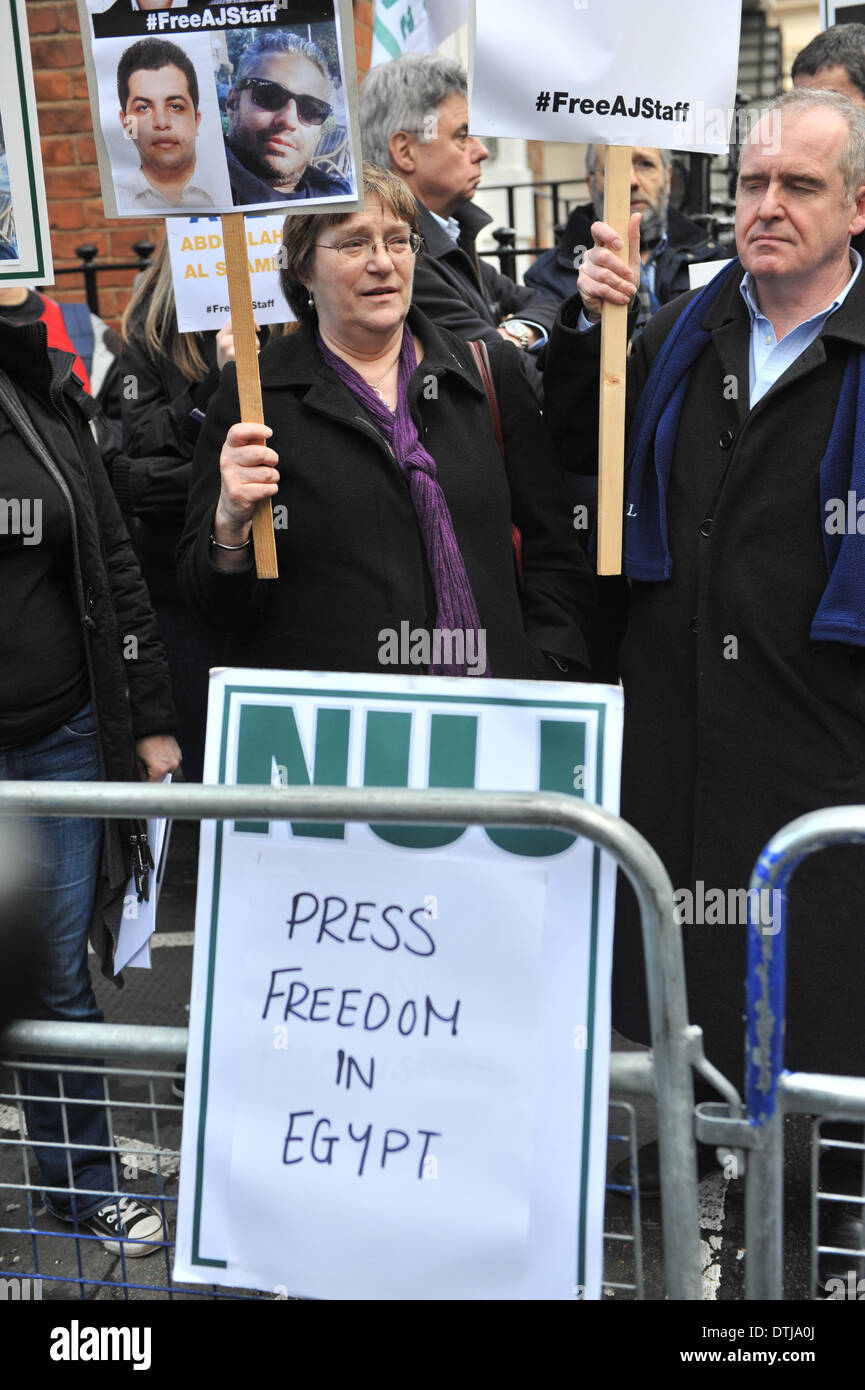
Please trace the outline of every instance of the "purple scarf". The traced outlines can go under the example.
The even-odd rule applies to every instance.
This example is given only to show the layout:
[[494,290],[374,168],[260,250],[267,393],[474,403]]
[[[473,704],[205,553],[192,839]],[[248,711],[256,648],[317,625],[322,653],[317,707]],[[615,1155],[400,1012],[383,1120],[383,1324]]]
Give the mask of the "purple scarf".
[[[395,414],[351,366],[328,348],[317,332],[317,342],[322,358],[359,401],[390,444],[397,464],[407,480],[422,536],[436,598],[436,626],[439,630],[464,633],[468,648],[468,632],[475,631],[475,652],[478,648],[479,617],[462,556],[457,543],[447,502],[436,476],[436,464],[421,443],[408,403],[408,384],[417,366],[413,336],[405,323],[398,372],[398,401]],[[466,663],[430,665],[429,675],[467,675]]]

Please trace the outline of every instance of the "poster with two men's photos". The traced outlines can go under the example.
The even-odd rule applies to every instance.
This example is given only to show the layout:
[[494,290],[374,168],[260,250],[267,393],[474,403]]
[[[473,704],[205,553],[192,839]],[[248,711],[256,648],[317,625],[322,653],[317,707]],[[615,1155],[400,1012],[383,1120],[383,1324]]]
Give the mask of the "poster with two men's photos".
[[361,205],[356,189],[360,166],[353,36],[350,0],[277,0],[256,4],[206,4],[184,0],[78,0],[105,213],[109,216],[213,215],[243,210],[307,212],[318,206],[348,212]]

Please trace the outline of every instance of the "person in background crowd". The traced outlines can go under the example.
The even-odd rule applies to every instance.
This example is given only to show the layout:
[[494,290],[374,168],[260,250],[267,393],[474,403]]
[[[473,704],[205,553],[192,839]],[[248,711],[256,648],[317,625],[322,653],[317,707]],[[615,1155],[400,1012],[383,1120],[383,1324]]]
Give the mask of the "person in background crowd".
[[317,169],[312,162],[326,121],[333,115],[333,92],[326,59],[319,46],[288,30],[264,31],[241,53],[226,101],[229,124],[225,147],[234,204],[253,205],[268,202],[350,195],[353,190],[350,181]]
[[0,286],[0,316],[17,325],[41,322],[45,324],[48,346],[71,353],[74,358],[73,371],[101,409],[90,424],[109,474],[113,469],[121,446],[120,410],[121,390],[119,356],[122,344],[119,335],[85,304],[78,302],[59,303],[40,292],[22,285]]
[[186,509],[192,457],[208,404],[219,383],[221,370],[235,354],[230,322],[214,333],[178,334],[167,242],[163,242],[151,268],[140,278],[124,316],[120,371],[125,385],[122,395],[123,451],[112,470],[113,489],[123,512],[137,519],[137,544],[143,571],[167,653],[184,754],[183,775],[189,782],[202,780],[208,673],[211,666],[221,664],[223,638],[204,627],[189,610],[178,588],[175,555]]
[[[638,314],[634,329],[639,329],[659,307],[690,288],[689,265],[728,258],[728,251],[670,203],[672,156],[669,150],[634,146],[631,161],[631,213],[640,212],[641,281],[638,296]],[[593,245],[591,223],[603,218],[605,147],[589,144],[586,153],[586,181],[592,201],[573,210],[557,247],[541,254],[525,273],[525,283],[563,300],[576,292],[576,274],[582,255]]]
[[[857,105],[865,109],[865,25],[857,22],[830,26],[815,37],[794,59],[791,71],[794,86],[811,89],[835,90],[845,95]],[[859,254],[865,256],[865,230],[851,237],[851,245]]]
[[[629,368],[630,432],[625,496],[624,565],[631,582],[630,616],[622,653],[625,710],[621,813],[659,852],[677,892],[721,891],[722,920],[686,919],[683,928],[690,1015],[703,1027],[707,1057],[738,1085],[745,1069],[742,1015],[747,927],[739,896],[765,843],[785,824],[814,809],[865,802],[865,557],[861,535],[837,522],[837,510],[865,487],[865,465],[857,444],[865,410],[865,278],[850,238],[865,229],[865,112],[842,94],[795,89],[773,103],[742,146],[736,201],[736,259],[697,295],[681,297],[655,315],[633,345]],[[838,846],[802,862],[789,892],[785,1063],[795,1071],[865,1074],[862,1010],[865,946],[861,920],[862,850]],[[579,274],[580,296],[564,303],[545,367],[546,419],[587,470],[597,466],[590,428],[598,410],[598,322],[604,301],[623,305],[635,297],[640,263],[636,218],[632,218],[630,268],[613,255],[621,239],[601,221]],[[633,893],[619,880],[613,992],[614,1025],[629,1037],[649,1042],[639,918]],[[825,1203],[820,1243],[856,1252],[865,1237],[861,1206]],[[839,1194],[863,1195],[862,1154],[839,1146],[824,1156],[820,1177]],[[821,1258],[821,1280],[853,1268],[865,1276],[865,1258],[844,1254]],[[640,1190],[657,1188],[657,1147],[640,1156]],[[862,1142],[862,1125],[840,1127],[846,1139]]]
[[[420,248],[415,197],[390,171],[364,165],[364,212],[286,218],[282,288],[301,323],[300,331],[266,348],[260,359],[265,424],[240,424],[235,370],[226,366],[196,449],[185,530],[177,553],[184,593],[203,620],[228,632],[227,658],[234,664],[264,667],[548,678],[585,674],[585,653],[579,622],[592,597],[592,579],[573,532],[551,441],[515,351],[496,337],[488,350],[501,416],[504,458],[497,441],[491,408],[468,346],[411,305],[415,258]],[[258,582],[253,562],[250,521],[257,500],[270,496],[285,522],[275,530],[279,579]],[[426,634],[414,658],[399,643],[401,631]],[[522,535],[522,583],[515,567],[512,522]]]
[[[0,315],[0,489],[7,512],[0,545],[0,777],[7,780],[94,781],[160,780],[179,765],[167,668],[143,581],[88,424],[95,408],[74,370],[75,358],[47,344],[46,324],[38,320],[16,326]],[[85,818],[42,818],[33,822],[39,838],[23,869],[31,916],[39,943],[34,1016],[52,1020],[100,1021],[87,962],[88,935],[109,979],[130,868],[128,823]],[[118,1193],[111,1165],[111,1136],[101,1076],[91,1072],[63,1074],[63,1108],[55,1072],[25,1072],[27,1130],[42,1170],[49,1213],[99,1237],[110,1251],[130,1257],[151,1254],[167,1236],[160,1207]]]
[[488,151],[481,141],[469,134],[466,73],[456,61],[438,56],[402,55],[369,71],[360,86],[359,112],[365,152],[372,162],[393,170],[408,184],[417,201],[417,222],[426,249],[415,274],[414,303],[427,317],[465,340],[482,339],[492,345],[498,336],[521,351],[523,365],[536,390],[541,388],[535,358],[555,319],[557,302],[537,290],[516,284],[479,257],[475,244],[477,236],[493,219],[473,204]]

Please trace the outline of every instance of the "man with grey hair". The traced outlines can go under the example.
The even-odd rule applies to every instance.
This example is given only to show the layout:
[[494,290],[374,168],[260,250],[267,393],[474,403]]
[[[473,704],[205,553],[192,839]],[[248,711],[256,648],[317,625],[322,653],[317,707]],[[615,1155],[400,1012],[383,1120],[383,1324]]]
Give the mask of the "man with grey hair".
[[[677,889],[720,897],[746,888],[761,849],[782,826],[808,811],[865,802],[865,277],[850,238],[865,229],[865,112],[836,92],[795,89],[771,105],[743,144],[738,177],[735,230],[738,255],[709,285],[660,309],[633,344],[628,374],[630,420],[624,514],[624,569],[631,582],[629,620],[620,658],[626,700],[621,814],[652,842]],[[865,1076],[863,874],[862,850],[842,846],[811,857],[798,868],[789,889],[785,1065],[796,1070]],[[579,470],[592,471],[598,404],[598,323],[603,303],[630,304],[639,282],[638,218],[630,218],[630,266],[613,254],[623,242],[601,221],[579,274],[579,295],[564,304],[552,337],[544,376],[546,419]],[[747,929],[743,914],[720,909],[683,927],[690,1018],[703,1028],[707,1056],[739,1086],[745,1061],[742,1015]],[[648,1042],[638,911],[632,894],[623,885],[618,900],[613,993],[614,1023],[626,1036]],[[820,1243],[853,1252],[820,1261],[823,1282],[843,1268],[865,1276],[862,1207],[825,1202]],[[863,1193],[862,1153],[835,1147],[821,1166],[821,1178],[839,1194]],[[640,1182],[645,1191],[657,1183],[657,1152],[640,1155]],[[862,1140],[861,1125],[845,1138]]]
[[225,144],[233,202],[238,205],[350,195],[353,188],[347,179],[316,169],[311,163],[319,143],[324,123],[333,115],[331,81],[325,57],[318,45],[289,30],[265,30],[245,49],[238,62],[226,102],[229,126]]
[[426,247],[416,266],[413,301],[428,316],[465,339],[495,340],[497,333],[522,351],[528,376],[540,383],[533,355],[545,343],[556,314],[557,303],[538,291],[519,285],[479,257],[474,244],[479,233],[492,219],[472,203],[488,151],[481,141],[469,133],[466,73],[456,61],[438,56],[404,55],[370,70],[360,86],[359,110],[365,157],[401,175],[417,199],[419,227]]
[[[727,257],[728,251],[670,203],[672,156],[669,151],[650,147],[633,147],[631,165],[631,212],[641,213],[640,231],[641,265],[638,316],[634,327],[638,330],[659,307],[690,288],[689,265]],[[576,291],[576,275],[582,255],[592,246],[591,223],[603,216],[605,147],[589,144],[586,153],[586,181],[592,201],[573,210],[556,248],[543,253],[525,273],[526,283],[565,300]]]

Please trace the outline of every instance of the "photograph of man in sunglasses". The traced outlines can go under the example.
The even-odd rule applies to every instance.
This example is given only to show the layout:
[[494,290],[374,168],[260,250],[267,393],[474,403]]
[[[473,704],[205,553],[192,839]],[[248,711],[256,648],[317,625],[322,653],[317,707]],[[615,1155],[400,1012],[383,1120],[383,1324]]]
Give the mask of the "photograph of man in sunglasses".
[[291,29],[261,29],[237,59],[225,104],[228,127],[225,138],[229,177],[234,205],[243,205],[348,196],[354,193],[351,165],[339,172],[332,159],[326,169],[312,162],[334,131],[334,85],[326,56],[318,44]]

